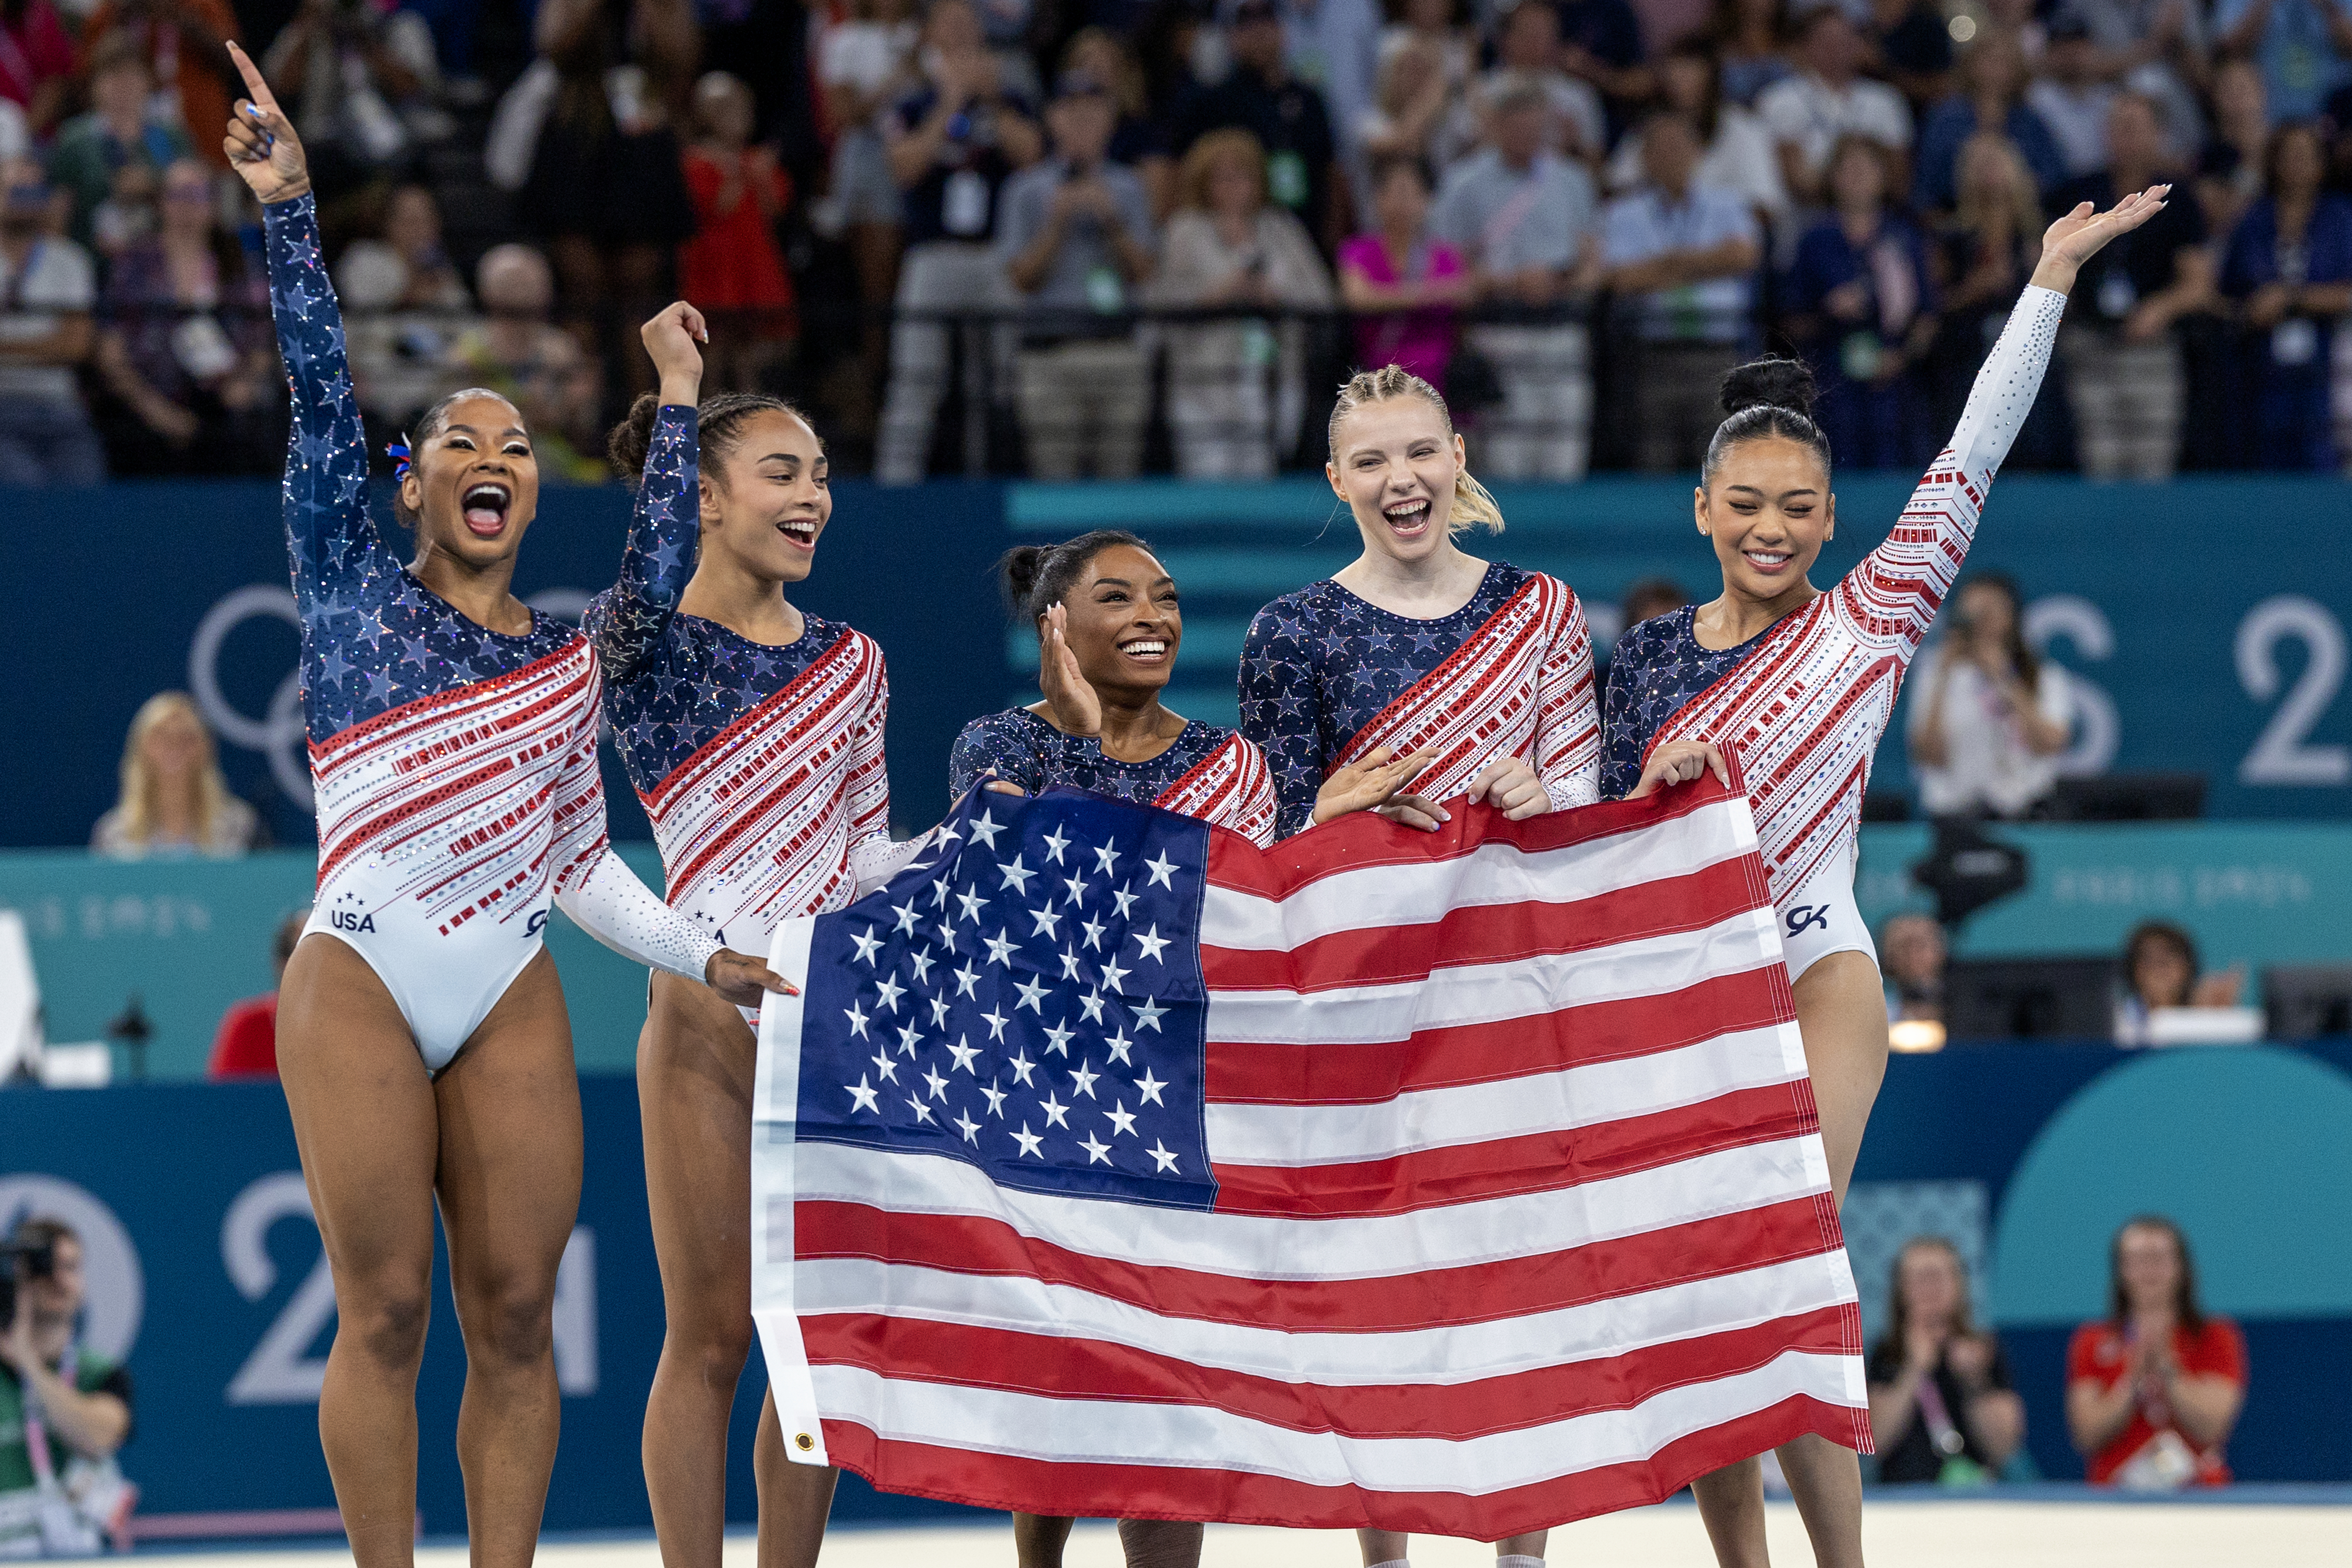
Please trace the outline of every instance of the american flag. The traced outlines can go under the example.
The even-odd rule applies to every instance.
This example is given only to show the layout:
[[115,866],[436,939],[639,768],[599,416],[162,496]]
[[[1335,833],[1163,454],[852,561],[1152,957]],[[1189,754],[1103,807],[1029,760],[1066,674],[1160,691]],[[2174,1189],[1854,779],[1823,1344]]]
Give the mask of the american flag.
[[763,1009],[754,1117],[754,1301],[790,1453],[853,1469],[883,1489],[1043,1513],[1403,1530],[1489,1539],[1663,1499],[1694,1477],[1806,1432],[1868,1448],[1858,1315],[1753,825],[1743,796],[1705,784],[1514,823],[1463,802],[1435,835],[1358,815],[1265,850],[1184,817],[1066,790],[1030,800],[975,792],[907,872],[848,909],[782,927],[772,965],[805,988]]

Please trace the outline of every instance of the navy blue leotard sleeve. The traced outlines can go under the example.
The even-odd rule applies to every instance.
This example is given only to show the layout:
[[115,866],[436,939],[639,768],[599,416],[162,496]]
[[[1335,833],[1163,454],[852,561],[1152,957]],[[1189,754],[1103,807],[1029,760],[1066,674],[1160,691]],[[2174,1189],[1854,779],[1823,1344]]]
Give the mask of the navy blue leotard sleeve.
[[658,647],[693,572],[698,534],[698,416],[695,408],[663,404],[658,410],[619,578],[614,587],[590,601],[582,628],[596,647],[609,684],[625,680]]

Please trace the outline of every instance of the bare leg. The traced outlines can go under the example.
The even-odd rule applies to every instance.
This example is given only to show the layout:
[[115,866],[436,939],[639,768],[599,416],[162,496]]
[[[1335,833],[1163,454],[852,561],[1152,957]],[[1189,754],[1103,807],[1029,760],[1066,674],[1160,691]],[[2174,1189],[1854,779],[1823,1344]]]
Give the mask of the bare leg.
[[1118,1531],[1126,1568],[1199,1568],[1205,1527],[1197,1521],[1120,1521]]
[[[1405,1532],[1360,1529],[1357,1533],[1365,1566],[1404,1559],[1408,1555],[1410,1535]],[[1497,1555],[1522,1555],[1541,1558],[1546,1551],[1548,1531],[1539,1531],[1507,1538],[1495,1543]]]
[[[1885,1067],[1888,1047],[1881,975],[1866,954],[1844,951],[1817,960],[1792,988],[1834,1196],[1842,1206]],[[1810,1434],[1777,1449],[1820,1565],[1861,1564],[1859,1458],[1843,1448]],[[1768,1563],[1759,1466],[1751,1460],[1696,1482],[1694,1491],[1721,1565],[1742,1568]],[[1723,1479],[1737,1473],[1743,1477],[1736,1485]]]
[[278,1016],[278,1062],[313,1208],[335,1286],[339,1319],[318,1406],[321,1444],[358,1568],[405,1568],[414,1562],[417,1432],[415,1385],[429,1317],[433,1263],[433,1183],[438,1157],[437,1115],[433,1089],[404,1018],[365,960],[333,936],[317,934],[303,938],[286,970]]
[[793,1464],[788,1457],[772,1391],[765,1398],[755,1440],[754,1465],[759,1500],[759,1568],[814,1568],[819,1558],[839,1471],[832,1467]]
[[560,1393],[552,1351],[552,1307],[558,1270],[577,1216],[583,1162],[583,1133],[571,1032],[554,963],[543,951],[526,967],[434,1087],[441,1116],[440,1194],[456,1306],[466,1343],[467,1371],[457,1432],[467,1504],[471,1560],[477,1568],[529,1568],[535,1552],[561,1421]]
[[1060,1568],[1063,1552],[1075,1521],[1069,1518],[1014,1512],[1012,1519],[1019,1568]]

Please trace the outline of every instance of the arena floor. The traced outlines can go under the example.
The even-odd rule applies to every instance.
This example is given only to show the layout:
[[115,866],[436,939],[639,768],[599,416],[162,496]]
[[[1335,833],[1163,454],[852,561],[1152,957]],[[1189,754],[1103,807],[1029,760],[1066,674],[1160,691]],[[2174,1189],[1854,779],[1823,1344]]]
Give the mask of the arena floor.
[[[2079,1496],[1874,1501],[1865,1514],[1865,1544],[1872,1562],[1902,1568],[2207,1568],[2215,1563],[2258,1563],[2268,1568],[2343,1568],[2352,1533],[2352,1490],[2276,1492],[2242,1488],[2227,1499],[2184,1503],[2091,1500]],[[1585,1521],[1554,1532],[1548,1559],[1564,1568],[1712,1568],[1696,1513],[1685,1501]],[[940,1564],[1013,1568],[1010,1531],[992,1525],[881,1529],[843,1525],[827,1541],[825,1568],[933,1568]],[[1347,1534],[1223,1526],[1212,1528],[1203,1562],[1210,1568],[1358,1568],[1353,1539]],[[550,1539],[539,1558],[549,1568],[660,1568],[652,1539]],[[284,1546],[238,1551],[175,1549],[171,1555],[211,1568],[334,1568],[350,1561],[343,1551]],[[1112,1526],[1087,1523],[1073,1533],[1066,1568],[1118,1568],[1120,1560]],[[1468,1568],[1492,1561],[1491,1549],[1465,1542],[1415,1538],[1415,1568]],[[1790,1505],[1770,1508],[1774,1560],[1791,1568],[1811,1563],[1801,1523]],[[430,1542],[417,1552],[418,1568],[467,1568],[463,1543]],[[753,1568],[754,1542],[747,1533],[730,1538],[726,1568]]]

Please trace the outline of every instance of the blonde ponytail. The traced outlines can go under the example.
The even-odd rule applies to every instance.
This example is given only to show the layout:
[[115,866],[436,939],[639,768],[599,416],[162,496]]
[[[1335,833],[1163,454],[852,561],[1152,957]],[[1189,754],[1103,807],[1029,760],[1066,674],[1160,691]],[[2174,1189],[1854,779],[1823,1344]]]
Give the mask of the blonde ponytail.
[[[1454,434],[1450,413],[1441,393],[1432,383],[1392,362],[1376,370],[1359,371],[1339,389],[1327,430],[1328,442],[1335,460],[1339,450],[1339,431],[1344,418],[1365,405],[1401,397],[1416,397],[1434,407],[1450,435]],[[1481,528],[1496,534],[1504,530],[1505,521],[1497,501],[1465,465],[1458,469],[1449,507],[1448,533],[1456,536]]]

